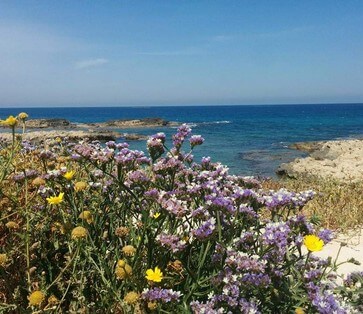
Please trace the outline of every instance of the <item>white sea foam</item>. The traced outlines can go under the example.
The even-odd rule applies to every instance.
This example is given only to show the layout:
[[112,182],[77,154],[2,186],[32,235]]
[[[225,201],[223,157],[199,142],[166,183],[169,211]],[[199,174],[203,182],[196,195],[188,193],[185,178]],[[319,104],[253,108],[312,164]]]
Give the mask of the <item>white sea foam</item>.
[[[193,122],[185,123],[187,126],[192,128],[195,127],[205,125],[222,124],[228,124],[232,123],[231,121],[227,120],[223,120],[221,121],[215,121],[201,122],[195,123]],[[178,126],[175,126],[171,128],[178,128]]]

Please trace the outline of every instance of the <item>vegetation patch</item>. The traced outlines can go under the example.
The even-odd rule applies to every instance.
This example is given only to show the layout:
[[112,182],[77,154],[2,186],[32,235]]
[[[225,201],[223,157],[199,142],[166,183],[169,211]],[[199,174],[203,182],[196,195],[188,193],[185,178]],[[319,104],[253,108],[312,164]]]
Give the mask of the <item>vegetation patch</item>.
[[334,258],[322,259],[314,256],[314,252],[322,250],[332,238],[331,230],[321,228],[303,214],[311,199],[323,197],[309,188],[298,192],[278,188],[274,190],[264,188],[256,178],[229,175],[226,167],[205,156],[199,164],[193,160],[193,150],[205,140],[201,136],[192,135],[189,126],[181,125],[172,139],[173,146],[168,149],[163,132],[151,136],[147,142],[148,154],[130,149],[126,143],[87,141],[72,143],[65,138],[46,141],[38,146],[16,139],[15,130],[16,123],[23,123],[28,116],[20,115],[3,121],[13,132],[12,144],[2,143],[0,153],[0,311],[11,313],[277,313],[356,313],[362,312],[362,274],[355,273],[343,278],[340,284],[336,272],[338,266]]

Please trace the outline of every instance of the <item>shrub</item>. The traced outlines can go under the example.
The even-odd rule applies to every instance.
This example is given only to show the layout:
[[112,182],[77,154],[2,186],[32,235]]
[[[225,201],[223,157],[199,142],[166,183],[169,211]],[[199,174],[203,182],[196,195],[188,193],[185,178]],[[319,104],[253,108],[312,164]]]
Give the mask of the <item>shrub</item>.
[[[264,190],[255,178],[229,175],[226,167],[205,157],[199,164],[193,161],[192,150],[204,142],[200,136],[191,137],[191,130],[184,124],[173,137],[173,146],[170,150],[166,147],[164,134],[158,133],[147,141],[149,157],[142,152],[129,149],[126,143],[107,142],[104,146],[98,142],[69,143],[66,138],[61,141],[47,141],[44,145],[36,146],[26,142],[9,145],[3,143],[0,153],[0,211],[2,224],[0,231],[1,250],[0,259],[0,309],[15,313],[41,310],[48,312],[146,313],[151,312],[174,313],[326,313],[349,313],[360,305],[345,288],[336,283],[336,264],[330,259],[320,259],[313,255],[332,239],[329,230],[318,230],[302,215],[301,210],[315,195],[312,190],[296,193],[281,189],[277,191]],[[346,279],[358,288],[359,276]],[[190,137],[190,150],[186,153],[181,150]],[[11,220],[18,228],[6,228]]]

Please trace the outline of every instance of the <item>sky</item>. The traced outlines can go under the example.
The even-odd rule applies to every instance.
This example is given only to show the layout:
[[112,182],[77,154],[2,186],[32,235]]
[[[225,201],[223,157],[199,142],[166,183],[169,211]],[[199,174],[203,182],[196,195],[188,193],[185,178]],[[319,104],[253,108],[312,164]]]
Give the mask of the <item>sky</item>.
[[180,105],[322,103],[363,102],[363,1],[306,0],[302,1],[247,0],[199,1],[148,0],[110,1],[34,1],[0,0],[0,107],[55,106]]

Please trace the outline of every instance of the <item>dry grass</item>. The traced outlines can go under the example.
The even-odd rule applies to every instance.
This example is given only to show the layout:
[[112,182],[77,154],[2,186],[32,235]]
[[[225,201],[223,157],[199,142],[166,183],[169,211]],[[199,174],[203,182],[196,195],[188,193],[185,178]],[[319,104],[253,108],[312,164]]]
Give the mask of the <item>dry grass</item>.
[[322,226],[328,228],[338,230],[342,232],[363,226],[363,182],[356,183],[350,182],[341,182],[330,179],[325,179],[317,177],[300,177],[296,179],[282,179],[277,181],[269,180],[263,183],[263,188],[276,189],[285,188],[289,190],[298,192],[308,189],[314,190],[318,195],[303,208],[305,214],[310,217],[315,216],[320,220]]

